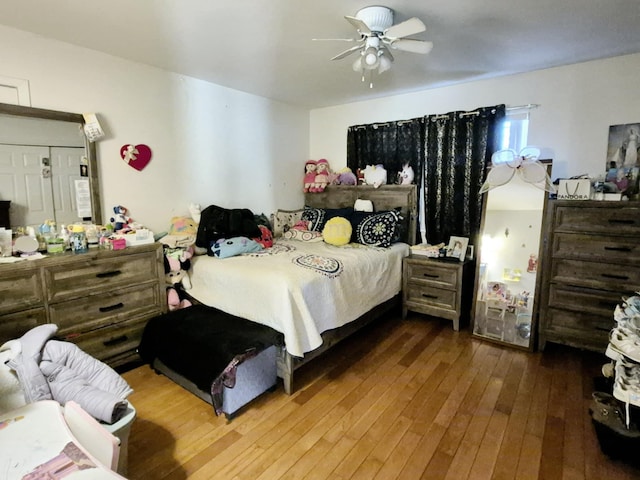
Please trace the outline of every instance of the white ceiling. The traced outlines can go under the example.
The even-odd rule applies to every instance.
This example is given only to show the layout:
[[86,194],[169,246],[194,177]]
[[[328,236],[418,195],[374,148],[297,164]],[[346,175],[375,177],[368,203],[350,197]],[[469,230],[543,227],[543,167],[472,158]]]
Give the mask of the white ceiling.
[[415,16],[427,24],[427,31],[414,37],[434,42],[434,48],[428,56],[394,51],[395,61],[390,70],[374,78],[374,88],[370,89],[350,67],[355,55],[336,61],[328,60],[351,45],[345,42],[314,42],[311,38],[356,38],[355,29],[342,17],[355,14],[359,8],[370,5],[370,1],[319,0],[42,0],[3,0],[0,4],[0,23],[13,27],[212,82],[224,86],[292,104],[308,107],[323,107],[475,80],[626,54],[640,52],[640,0],[388,0],[382,4],[395,10],[395,24]]

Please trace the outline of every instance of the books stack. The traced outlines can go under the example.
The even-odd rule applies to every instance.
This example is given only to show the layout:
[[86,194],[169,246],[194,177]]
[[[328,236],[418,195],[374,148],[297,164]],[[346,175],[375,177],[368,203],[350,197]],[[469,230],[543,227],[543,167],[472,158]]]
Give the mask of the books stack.
[[435,245],[431,245],[427,243],[421,243],[410,247],[411,253],[413,255],[419,255],[433,258],[437,258],[441,256],[441,251],[444,247],[444,244]]

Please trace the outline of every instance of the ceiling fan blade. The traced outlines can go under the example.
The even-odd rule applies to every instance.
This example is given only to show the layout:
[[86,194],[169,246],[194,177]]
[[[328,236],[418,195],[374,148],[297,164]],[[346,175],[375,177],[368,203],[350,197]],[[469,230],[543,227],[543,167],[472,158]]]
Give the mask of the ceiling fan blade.
[[432,42],[418,40],[408,39],[398,39],[390,42],[389,46],[394,49],[408,52],[424,54],[428,53],[432,50],[433,46]]
[[340,41],[349,42],[360,41],[359,39],[347,38],[312,38],[312,41]]
[[359,50],[363,47],[360,45],[356,45],[346,50],[331,58],[331,60],[338,60],[343,58],[358,50]]
[[360,34],[367,36],[371,35],[371,31],[364,21],[355,17],[349,16],[345,16],[345,19],[351,23],[356,29]]
[[426,27],[422,21],[416,17],[413,18],[392,26],[385,30],[384,35],[391,38],[400,38],[412,35],[426,31]]

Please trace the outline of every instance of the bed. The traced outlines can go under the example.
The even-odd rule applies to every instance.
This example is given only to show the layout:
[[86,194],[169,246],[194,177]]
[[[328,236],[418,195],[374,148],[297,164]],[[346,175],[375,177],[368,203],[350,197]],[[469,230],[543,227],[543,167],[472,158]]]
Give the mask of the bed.
[[[229,314],[267,326],[283,335],[285,343],[277,348],[277,373],[283,380],[285,393],[292,394],[294,371],[341,340],[392,309],[399,304],[402,279],[402,259],[409,254],[409,246],[416,235],[417,197],[415,185],[389,185],[376,188],[369,186],[331,186],[321,193],[305,194],[305,206],[323,209],[337,209],[353,206],[356,200],[371,200],[376,212],[398,209],[402,217],[402,239],[387,248],[367,247],[352,244],[338,247],[321,242],[306,242],[277,238],[271,249],[221,260],[210,256],[198,256],[193,259],[190,271],[191,286],[188,293],[194,302],[216,308]],[[182,378],[158,361],[161,372],[173,379]]]

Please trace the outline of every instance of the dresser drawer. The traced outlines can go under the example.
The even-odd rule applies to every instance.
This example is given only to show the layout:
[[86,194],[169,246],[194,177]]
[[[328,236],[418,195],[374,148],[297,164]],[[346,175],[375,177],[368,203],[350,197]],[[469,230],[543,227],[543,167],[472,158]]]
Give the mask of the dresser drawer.
[[20,337],[29,330],[39,325],[46,323],[46,310],[43,307],[27,310],[0,316],[0,345],[9,340],[15,339]]
[[451,267],[445,265],[429,264],[408,260],[406,264],[408,280],[414,282],[439,288],[458,289],[458,277],[460,269],[458,265]]
[[595,288],[617,292],[637,291],[640,290],[640,266],[614,264],[563,259],[554,259],[552,266],[551,279],[551,283],[558,283],[589,288]]
[[572,311],[554,308],[548,308],[545,317],[545,335],[547,339],[553,341],[555,336],[565,339],[564,343],[571,345],[581,345],[590,349],[597,350],[604,352],[607,346],[611,329],[615,327],[615,322],[612,313],[607,315],[594,315],[589,313]]
[[59,325],[59,335],[67,337],[81,334],[88,331],[101,328],[124,321],[134,317],[143,315],[147,318],[153,315],[161,313],[160,301],[156,284],[148,284],[119,290],[110,290],[100,294],[50,305],[50,322]]
[[139,346],[147,319],[136,319],[136,320],[96,330],[68,338],[66,340],[73,342],[86,353],[101,361],[108,361],[112,367],[115,363],[108,360],[121,356],[126,353],[133,353]]
[[21,265],[13,265],[3,265],[0,271],[0,314],[11,312],[42,306],[43,302],[43,296],[42,279],[39,268],[25,268]]
[[629,237],[559,233],[554,236],[553,247],[553,255],[565,258],[579,259],[584,260],[594,260],[599,262],[623,264],[640,264],[640,245],[636,239]]
[[89,257],[85,260],[81,259],[72,265],[57,265],[46,268],[45,274],[49,288],[47,293],[49,302],[55,302],[71,298],[83,297],[91,293],[107,291],[125,285],[129,285],[158,280],[158,268],[156,255],[152,253],[115,256],[110,258],[95,258]]
[[616,235],[623,235],[640,236],[640,206],[636,206],[626,203],[616,202],[612,204],[600,204],[600,206],[589,206],[576,208],[572,205],[558,206],[555,213],[554,230],[563,232],[570,231],[602,234],[606,235],[615,232]]
[[616,305],[622,303],[622,297],[633,295],[635,292],[625,292],[598,290],[579,288],[561,285],[552,284],[549,289],[549,298],[548,303],[550,307],[565,309],[592,314],[607,318],[612,318]]

